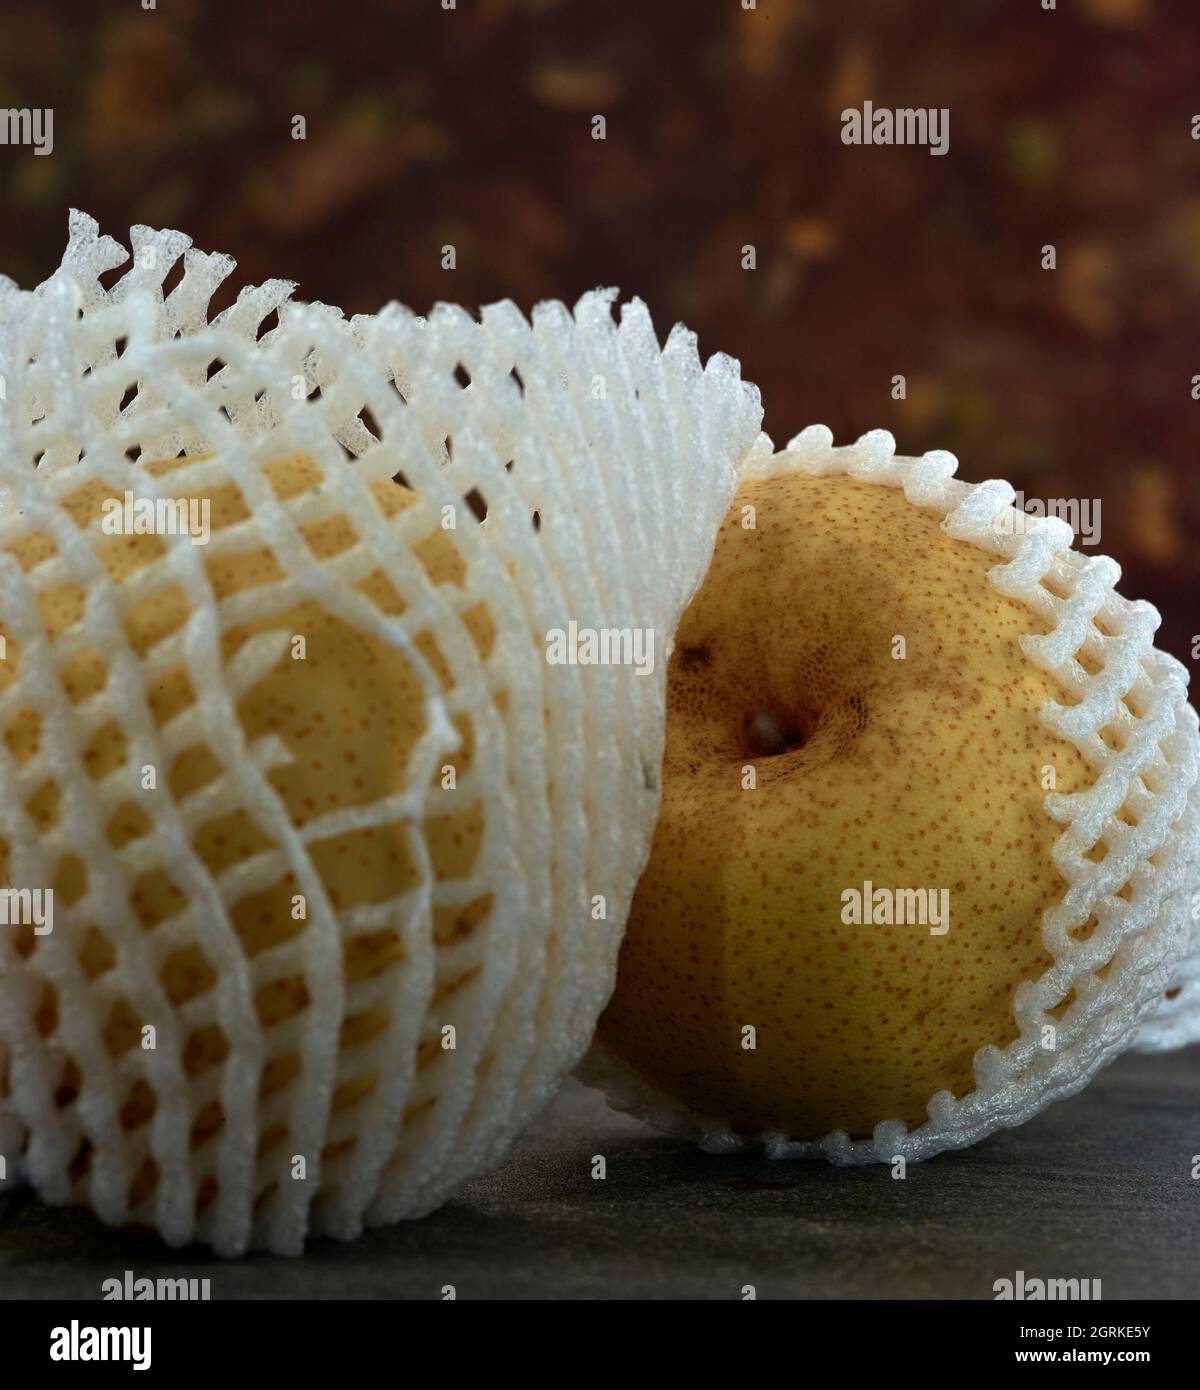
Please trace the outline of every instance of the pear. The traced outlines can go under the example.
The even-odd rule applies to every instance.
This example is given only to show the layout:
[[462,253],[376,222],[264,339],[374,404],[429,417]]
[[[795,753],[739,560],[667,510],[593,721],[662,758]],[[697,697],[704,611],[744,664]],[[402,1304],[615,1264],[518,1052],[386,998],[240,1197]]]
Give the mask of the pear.
[[[941,1114],[968,1096],[979,1109],[977,1058],[986,1073],[1007,1056],[1014,1074],[987,1078],[992,1100],[1059,1054],[1074,1080],[1102,1054],[1081,1013],[1104,982],[1121,937],[1114,921],[1152,888],[1151,852],[1176,844],[1180,872],[1196,859],[1195,806],[1195,713],[1175,699],[1186,764],[1176,777],[1176,830],[1163,825],[1091,910],[1053,919],[1077,874],[1057,811],[1082,801],[1098,782],[1097,760],[1127,742],[1132,713],[1115,698],[1092,739],[1048,726],[1042,712],[1071,701],[1061,674],[1033,662],[1024,647],[1052,629],[1012,587],[991,583],[999,548],[1028,540],[990,528],[995,505],[967,540],[943,518],[972,490],[957,482],[938,507],[948,456],[905,464],[871,436],[858,451],[832,451],[821,434],[801,436],[805,449],[745,481],[721,530],[707,577],[680,625],[669,669],[662,813],[628,921],[614,993],[599,1024],[598,1062],[659,1103],[736,1135],[763,1133],[805,1142],[869,1140],[882,1123],[889,1137],[926,1126],[933,1097]],[[1161,993],[1164,971],[1183,949],[1182,909],[1176,897],[1145,917],[1147,974],[1132,973],[1117,998],[1122,1040]],[[1147,810],[1150,798],[1131,781],[1127,798],[1091,844],[1075,845],[1089,872]],[[1095,652],[1122,647],[1115,616],[1100,612],[1089,625],[1078,677],[1101,669]],[[1054,1088],[1032,1073],[1023,1080],[1039,1100]],[[1041,982],[1045,1007],[1029,1012],[1031,984]],[[1043,593],[1067,584],[1048,571]],[[1131,665],[1124,694],[1145,676]],[[1169,898],[1164,860],[1157,891]]]

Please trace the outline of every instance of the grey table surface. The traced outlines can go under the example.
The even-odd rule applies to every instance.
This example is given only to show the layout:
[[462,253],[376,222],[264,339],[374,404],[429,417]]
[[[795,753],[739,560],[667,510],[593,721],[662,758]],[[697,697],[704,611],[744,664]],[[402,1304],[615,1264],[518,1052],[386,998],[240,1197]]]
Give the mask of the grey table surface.
[[[992,1136],[974,1148],[915,1165],[898,1181],[887,1168],[836,1169],[820,1163],[710,1156],[609,1110],[600,1097],[570,1082],[501,1166],[429,1218],[368,1233],[355,1243],[314,1242],[303,1257],[222,1261],[201,1250],[170,1251],[151,1236],[110,1232],[81,1210],[50,1210],[24,1193],[0,1203],[0,1298],[98,1298],[102,1279],[129,1269],[137,1276],[210,1278],[212,1298],[441,1298],[444,1285],[453,1285],[459,1298],[740,1298],[749,1284],[760,1298],[993,1298],[993,1282],[1024,1270],[1027,1277],[1101,1279],[1103,1299],[1200,1297],[1200,1108],[1200,1047],[1179,1054],[1121,1057],[1079,1095],[1053,1106],[1022,1128]],[[593,1155],[606,1158],[607,1177],[593,1179]]]

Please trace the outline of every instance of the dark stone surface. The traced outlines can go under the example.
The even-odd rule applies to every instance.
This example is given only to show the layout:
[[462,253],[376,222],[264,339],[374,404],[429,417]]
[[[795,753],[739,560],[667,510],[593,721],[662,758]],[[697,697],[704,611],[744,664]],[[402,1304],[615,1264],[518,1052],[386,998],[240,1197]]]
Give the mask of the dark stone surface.
[[[1028,1277],[1099,1279],[1108,1298],[1200,1298],[1200,1183],[1191,1176],[1200,1155],[1200,1048],[1176,1055],[1121,1058],[1080,1095],[1052,1107],[1021,1129],[996,1135],[972,1149],[910,1167],[906,1181],[894,1181],[888,1169],[839,1170],[823,1165],[708,1156],[609,1111],[598,1096],[571,1083],[500,1168],[429,1219],[369,1233],[356,1243],[317,1242],[298,1260],[261,1257],[226,1263],[196,1251],[170,1252],[152,1237],[112,1233],[81,1211],[50,1211],[28,1196],[10,1198],[0,1213],[0,1298],[99,1297],[101,1278],[130,1269],[138,1276],[209,1277],[214,1298],[440,1298],[443,1284],[454,1284],[459,1298],[739,1298],[750,1283],[760,1298],[991,1298],[993,1282],[1023,1269]],[[590,1176],[595,1153],[607,1158],[607,1179]]]

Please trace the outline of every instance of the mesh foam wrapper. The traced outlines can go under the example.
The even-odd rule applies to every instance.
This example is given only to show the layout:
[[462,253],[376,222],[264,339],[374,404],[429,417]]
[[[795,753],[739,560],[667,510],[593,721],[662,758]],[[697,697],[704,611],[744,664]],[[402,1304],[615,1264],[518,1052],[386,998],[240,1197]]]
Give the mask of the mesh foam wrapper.
[[[1012,1006],[1019,1035],[1004,1049],[985,1044],[973,1056],[975,1090],[959,1099],[944,1091],[928,1100],[928,1121],[911,1130],[900,1120],[882,1117],[869,1138],[854,1140],[840,1130],[812,1142],[773,1133],[738,1134],[720,1117],[696,1114],[637,1075],[597,1039],[576,1074],[605,1093],[611,1104],[718,1153],[760,1147],[775,1157],[826,1157],[839,1165],[919,1159],[974,1143],[997,1129],[1019,1125],[1054,1100],[1071,1095],[1136,1038],[1152,1044],[1168,1028],[1181,996],[1163,997],[1189,940],[1191,895],[1200,884],[1200,739],[1196,712],[1187,701],[1186,668],[1152,644],[1160,617],[1151,604],[1126,600],[1114,590],[1120,567],[1106,556],[1086,557],[1071,548],[1073,533],[1065,521],[1016,513],[1012,486],[997,480],[973,486],[953,478],[958,461],[943,450],[908,459],[896,455],[892,435],[876,430],[849,447],[833,447],[830,430],[814,425],[773,455],[763,438],[746,467],[746,480],[792,472],[839,474],[903,491],[910,504],[942,514],[947,534],[998,557],[988,579],[1002,595],[1026,605],[1037,629],[1019,640],[1025,658],[1054,677],[1065,696],[1038,711],[1043,725],[1077,746],[1096,778],[1087,792],[1047,794],[1044,811],[1062,830],[1051,855],[1067,887],[1061,901],[1042,915],[1041,934],[1053,967],[1016,987]],[[1083,942],[1068,935],[1094,917],[1098,925]],[[1056,1050],[1041,1048],[1042,1025],[1053,1025]],[[1122,746],[1114,752],[1099,735],[1113,729]],[[1098,669],[1091,675],[1076,658],[1081,651]],[[1099,845],[1107,851],[1100,863],[1087,856]],[[1051,1015],[1073,993],[1072,1002],[1058,1019]],[[1179,1025],[1170,1044],[1186,1040]],[[1049,592],[1047,578],[1065,597]]]
[[[0,283],[0,365],[8,390],[0,411],[0,627],[20,649],[16,678],[0,698],[0,730],[24,706],[41,713],[43,740],[33,761],[19,766],[0,736],[0,828],[15,885],[45,886],[68,849],[86,864],[85,896],[55,907],[54,931],[18,952],[12,928],[0,928],[0,1142],[9,1170],[51,1203],[85,1202],[108,1224],[149,1224],[173,1245],[202,1240],[228,1256],[253,1247],[294,1254],[310,1232],[349,1238],[368,1225],[426,1213],[501,1154],[585,1048],[611,987],[622,927],[658,812],[668,646],[679,616],[699,583],[762,416],[757,392],[724,355],[700,365],[693,335],[678,326],[660,351],[646,307],[634,299],[613,316],[615,291],[536,307],[529,322],[507,301],[471,314],[442,303],[423,321],[398,305],[348,321],[328,306],[294,304],[283,280],[248,288],[210,324],[208,302],[235,262],[195,250],[180,232],[132,229],[132,264],[108,291],[99,278],[129,258],[90,218],[74,213],[62,268],[33,293]],[[279,739],[244,736],[237,699],[286,657],[287,628],[259,633],[223,667],[219,637],[233,622],[283,611],[302,596],[400,652],[420,681],[424,720],[400,795],[293,825],[267,774],[290,757]],[[86,480],[153,499],[164,487],[140,462],[200,455],[168,478],[193,496],[232,481],[247,501],[248,518],[214,534],[206,552],[183,536],[165,537],[162,557],[116,585],[98,563],[99,526],[78,527],[60,504]],[[324,837],[401,821],[421,881],[402,897],[336,910],[310,854]],[[481,848],[466,878],[438,881],[430,868],[422,818],[438,808],[437,771],[460,743],[454,717],[471,718],[479,755],[456,791],[483,806]],[[180,800],[159,788],[149,835],[114,850],[101,829],[116,806],[140,795],[135,770],[199,743],[218,759],[219,780]],[[290,871],[302,887],[310,915],[299,935],[248,960],[229,915],[242,896]],[[573,619],[581,626],[654,630],[655,674],[618,666],[547,665],[542,637]],[[244,807],[274,848],[215,876],[195,852],[194,830],[219,808]],[[182,585],[191,607],[183,626],[139,659],[121,630],[121,612],[160,585]],[[278,583],[215,599],[203,556],[268,548],[282,573]],[[148,865],[166,865],[186,890],[186,908],[148,933],[133,918],[130,883]],[[342,945],[386,925],[398,932],[404,954],[380,977],[345,984]],[[436,529],[444,507],[456,508],[463,586],[433,583],[412,548]],[[174,1008],[160,978],[168,952],[198,945],[217,976],[214,987]],[[86,642],[105,653],[108,683],[82,705],[66,703],[59,666]],[[299,1017],[265,1029],[251,1001],[257,988],[301,973],[310,999]],[[157,1027],[157,1048],[110,1055],[100,1030],[119,1000]],[[147,683],[182,664],[197,699],[161,729],[147,711]],[[71,580],[87,595],[82,623],[48,641],[36,597]],[[84,774],[80,747],[109,720],[128,738],[126,763],[98,782]],[[270,461],[299,452],[320,468],[322,487],[280,501],[263,473]],[[465,941],[435,942],[432,913],[491,896],[491,910]],[[357,543],[318,563],[299,529],[329,517],[350,518]],[[181,1062],[190,1035],[216,1027],[229,1045],[224,1063],[191,1077]],[[388,520],[368,485],[401,472],[418,502]],[[400,617],[385,615],[353,586],[378,569],[405,601]],[[110,941],[113,964],[90,981],[79,964],[84,935],[93,925]],[[48,779],[61,790],[57,824],[38,830],[24,803]],[[387,1026],[357,1047],[339,1041],[344,1019],[383,1008]],[[264,1065],[288,1053],[300,1058],[299,1074],[267,1098],[258,1097]],[[467,634],[463,612],[485,603],[497,635],[486,659]],[[129,1130],[121,1106],[138,1082],[155,1095],[153,1118]],[[23,572],[10,547],[35,533],[51,538],[50,557]],[[193,1117],[216,1100],[225,1118],[218,1133],[194,1143]],[[365,1078],[374,1088],[349,1108],[330,1114],[335,1089]],[[57,993],[57,1023],[46,1036],[36,1013],[47,984]],[[451,678],[444,687],[417,640],[432,637]],[[472,492],[486,500],[483,526],[463,504]],[[283,1124],[287,1138],[260,1154],[262,1135]],[[446,1023],[458,1029],[454,1051],[437,1046]],[[290,1180],[291,1156],[306,1157],[307,1178]],[[164,298],[164,278],[180,262],[183,276]],[[607,898],[605,921],[590,911],[593,894]]]
[[1139,1051],[1156,1052],[1176,1049],[1200,1041],[1200,928],[1196,921],[1199,888],[1194,888],[1192,898],[1192,928],[1191,945],[1170,980],[1164,1000],[1139,1031],[1133,1046]]

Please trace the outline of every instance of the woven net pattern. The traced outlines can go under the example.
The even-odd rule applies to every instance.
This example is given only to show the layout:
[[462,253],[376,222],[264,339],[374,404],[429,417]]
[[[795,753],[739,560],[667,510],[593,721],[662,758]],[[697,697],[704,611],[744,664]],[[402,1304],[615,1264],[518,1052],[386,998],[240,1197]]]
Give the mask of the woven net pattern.
[[1030,631],[1019,644],[1026,658],[1054,677],[1064,695],[1038,712],[1045,726],[1076,745],[1094,773],[1094,783],[1083,793],[1047,793],[1044,810],[1062,829],[1052,854],[1067,888],[1060,903],[1044,913],[1040,931],[1054,966],[1016,988],[1013,1007],[1019,1035],[1004,1049],[983,1045],[974,1056],[975,1090],[959,1099],[944,1091],[928,1101],[928,1121],[910,1131],[902,1121],[882,1119],[869,1139],[855,1141],[838,1131],[817,1142],[798,1142],[782,1134],[740,1135],[718,1118],[694,1115],[644,1083],[597,1042],[580,1070],[581,1078],[603,1089],[613,1104],[719,1153],[758,1144],[776,1156],[824,1156],[844,1164],[923,1158],[973,1143],[997,1129],[1020,1124],[1045,1106],[1082,1088],[1100,1067],[1131,1043],[1150,1012],[1173,1005],[1163,994],[1189,940],[1191,896],[1200,883],[1200,741],[1196,711],[1187,702],[1187,673],[1179,662],[1152,646],[1160,617],[1150,604],[1126,600],[1114,590],[1120,568],[1107,557],[1086,557],[1070,548],[1074,534],[1064,520],[1017,515],[1012,487],[999,480],[972,486],[954,478],[956,458],[939,450],[914,459],[897,456],[891,434],[875,431],[848,447],[835,447],[825,426],[807,428],[777,455],[761,445],[748,463],[746,477],[764,477],[798,469],[814,474],[838,474],[903,490],[909,503],[943,514],[946,533],[998,557],[989,580],[1002,594],[1029,607]]
[[[645,306],[601,291],[523,316],[508,302],[471,314],[442,303],[424,321],[397,305],[349,321],[328,306],[295,304],[284,281],[249,288],[210,323],[209,299],[235,266],[176,232],[134,227],[130,264],[108,289],[100,278],[130,258],[88,218],[74,213],[62,268],[34,293],[0,282],[0,589],[0,857],[7,885],[55,889],[53,930],[0,925],[0,1153],[48,1202],[88,1204],[106,1223],[150,1225],[174,1245],[200,1240],[229,1256],[254,1247],[294,1254],[310,1232],[351,1238],[365,1225],[426,1213],[501,1153],[585,1047],[611,985],[621,931],[657,813],[667,651],[677,619],[699,583],[761,415],[757,394],[725,356],[700,365],[693,336],[679,326],[661,350]],[[654,674],[621,665],[547,664],[545,634],[570,624],[654,632]],[[211,499],[212,536],[109,534],[102,504],[127,496],[153,507],[170,498]],[[325,767],[315,784],[295,722],[303,705],[317,738],[344,737],[354,769]],[[327,641],[362,658],[331,663]]]

